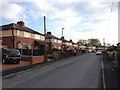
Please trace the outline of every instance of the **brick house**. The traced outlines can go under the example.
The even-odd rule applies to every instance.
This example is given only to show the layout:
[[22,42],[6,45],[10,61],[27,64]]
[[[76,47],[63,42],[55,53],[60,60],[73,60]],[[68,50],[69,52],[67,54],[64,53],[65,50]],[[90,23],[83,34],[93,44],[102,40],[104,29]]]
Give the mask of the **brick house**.
[[118,44],[117,42],[117,47],[120,47],[120,41]]
[[53,35],[52,34],[51,32],[47,32],[46,36],[47,50],[47,51],[51,51],[54,47],[55,48],[59,50],[61,49],[62,41],[61,39]]
[[72,50],[73,48],[72,42],[73,44],[72,40],[68,41],[69,40],[64,39],[64,37],[60,38],[63,39],[63,49],[64,51],[68,50]]
[[[11,48],[20,49],[22,51],[22,55],[21,60],[31,62],[31,64],[33,64],[40,63],[45,61],[44,57],[43,53],[44,55],[44,46],[45,36],[42,34],[36,31],[25,26],[24,22],[22,21],[18,21],[17,24],[13,23],[5,25],[0,26],[0,34],[2,35],[0,35],[2,47]],[[35,55],[35,50],[32,49],[36,49],[36,51],[39,50]],[[30,55],[28,51],[30,50]],[[38,53],[39,51],[39,55],[37,55]],[[37,57],[35,56],[36,54],[37,56]],[[24,55],[23,53],[24,50]],[[26,50],[26,55],[25,53]],[[34,55],[33,53],[34,50]],[[24,56],[27,55],[29,56]]]
[[0,33],[2,33],[1,37],[2,39],[2,45],[3,47],[12,48],[21,49],[25,49],[29,48],[27,49],[43,48],[44,46],[44,35],[36,31],[25,26],[25,23],[22,21],[18,21],[17,24],[13,23],[6,25],[4,25],[0,26]]
[[73,45],[71,44],[74,43],[70,40],[71,41],[65,40],[64,39],[63,43],[67,48],[67,50],[72,50],[73,49]]

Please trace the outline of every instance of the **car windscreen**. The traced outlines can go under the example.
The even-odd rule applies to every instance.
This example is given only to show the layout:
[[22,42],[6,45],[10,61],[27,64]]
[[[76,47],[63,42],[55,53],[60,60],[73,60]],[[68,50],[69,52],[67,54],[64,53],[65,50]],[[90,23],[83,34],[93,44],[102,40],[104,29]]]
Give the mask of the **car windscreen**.
[[3,49],[2,47],[2,52],[8,54],[9,54],[10,50],[6,49]]
[[9,53],[10,56],[20,56],[20,52],[17,50],[10,50]]

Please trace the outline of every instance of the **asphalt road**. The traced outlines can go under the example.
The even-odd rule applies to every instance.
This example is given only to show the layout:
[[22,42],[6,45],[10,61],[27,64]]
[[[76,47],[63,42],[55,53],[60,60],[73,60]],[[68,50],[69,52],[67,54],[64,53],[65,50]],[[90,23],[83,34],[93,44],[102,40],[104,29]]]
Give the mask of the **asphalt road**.
[[39,67],[34,68],[36,69],[32,69],[28,71],[12,75],[7,77],[3,77],[2,84],[3,88],[100,88],[101,86],[101,76],[100,72],[101,64],[101,56],[94,55],[96,54],[94,53],[87,53],[89,54],[85,54],[73,57],[63,60],[59,61],[49,65],[45,66],[41,68]]

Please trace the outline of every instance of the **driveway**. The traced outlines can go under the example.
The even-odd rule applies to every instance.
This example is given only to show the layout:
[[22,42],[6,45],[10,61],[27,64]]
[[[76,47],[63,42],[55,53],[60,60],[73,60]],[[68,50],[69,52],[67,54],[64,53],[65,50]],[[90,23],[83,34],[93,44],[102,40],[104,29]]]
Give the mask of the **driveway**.
[[20,67],[26,66],[31,64],[31,62],[23,61],[22,61],[18,64],[4,64],[0,63],[0,68],[1,66],[0,71],[0,72],[3,71],[15,68]]

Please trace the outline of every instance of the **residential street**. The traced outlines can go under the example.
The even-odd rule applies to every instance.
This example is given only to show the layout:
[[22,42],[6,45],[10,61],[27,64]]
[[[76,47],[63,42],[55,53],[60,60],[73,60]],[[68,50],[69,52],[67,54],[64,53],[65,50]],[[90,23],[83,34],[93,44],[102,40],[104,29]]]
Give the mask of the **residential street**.
[[3,86],[3,88],[100,88],[101,86],[101,70],[100,72],[101,66],[101,56],[99,55],[95,55],[95,53],[89,53],[87,54],[83,54],[78,56],[74,56],[70,58],[64,59],[66,60],[61,60],[57,62],[51,64],[43,67],[42,68],[38,67],[34,69],[24,72],[7,77],[4,77],[2,82]]

